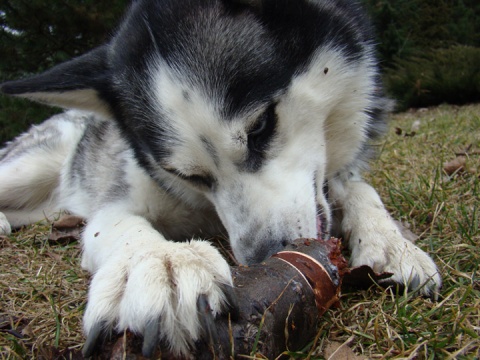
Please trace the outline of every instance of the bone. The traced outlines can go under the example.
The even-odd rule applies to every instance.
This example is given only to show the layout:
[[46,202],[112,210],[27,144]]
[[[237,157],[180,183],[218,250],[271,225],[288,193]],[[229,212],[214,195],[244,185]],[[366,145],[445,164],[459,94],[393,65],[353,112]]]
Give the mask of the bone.
[[[267,358],[275,358],[287,349],[293,351],[302,349],[316,337],[318,325],[324,313],[338,301],[342,278],[347,269],[347,263],[340,253],[339,241],[335,238],[328,241],[312,239],[298,239],[286,249],[261,264],[250,266],[239,266],[231,268],[234,285],[227,293],[231,308],[212,322],[205,298],[199,298],[197,303],[201,316],[206,315],[200,321],[206,326],[203,338],[196,341],[192,349],[192,356],[196,359],[224,359],[239,358],[243,355],[260,354]],[[148,340],[148,350],[145,354],[154,358],[181,359],[170,354],[167,347],[152,344],[152,339],[143,339],[127,331],[97,348],[95,359],[111,359],[124,354],[130,359],[142,359],[142,342]]]

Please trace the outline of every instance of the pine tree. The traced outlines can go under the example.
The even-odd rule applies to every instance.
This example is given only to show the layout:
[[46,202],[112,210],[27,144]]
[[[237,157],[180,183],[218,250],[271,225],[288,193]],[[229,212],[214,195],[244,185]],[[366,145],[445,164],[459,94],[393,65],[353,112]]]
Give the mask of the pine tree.
[[[0,0],[0,82],[25,76],[45,70],[58,63],[83,53],[99,44],[106,39],[115,27],[130,0],[99,1],[85,0]],[[16,99],[0,95],[0,145],[26,129],[32,123],[38,123],[59,110],[33,103],[26,100]]]
[[480,46],[480,3],[476,0],[363,0],[371,15],[377,33],[379,54],[384,66],[391,67],[397,59],[404,59],[412,56],[416,56],[430,49],[439,49],[457,45]]
[[80,54],[102,42],[108,35],[127,6],[128,0],[100,1],[82,0],[0,0],[0,52],[2,56],[0,62],[0,76],[5,79],[29,73],[39,72],[56,64]]

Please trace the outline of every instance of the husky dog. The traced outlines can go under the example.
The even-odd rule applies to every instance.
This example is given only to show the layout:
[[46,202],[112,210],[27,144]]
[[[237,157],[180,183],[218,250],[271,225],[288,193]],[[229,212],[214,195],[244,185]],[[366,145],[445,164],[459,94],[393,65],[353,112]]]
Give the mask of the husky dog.
[[7,144],[0,154],[0,222],[4,233],[63,210],[88,218],[83,237],[83,267],[93,274],[83,325],[87,336],[86,354],[90,354],[97,338],[104,329],[129,329],[145,336],[144,353],[151,354],[157,343],[167,344],[173,352],[187,357],[195,341],[205,335],[204,322],[197,310],[197,304],[207,303],[209,322],[232,305],[232,278],[226,261],[206,239],[216,234],[227,233],[236,259],[243,264],[260,263],[298,237],[342,235],[351,250],[351,266],[370,265],[376,272],[392,271],[394,280],[432,297],[442,284],[435,264],[428,255],[403,237],[373,188],[363,181],[360,174],[371,151],[368,144],[385,130],[385,115],[389,102],[382,95],[370,25],[359,4],[345,0],[136,0],[111,40],[88,53],[34,77],[2,84],[1,92],[75,110],[54,117]]

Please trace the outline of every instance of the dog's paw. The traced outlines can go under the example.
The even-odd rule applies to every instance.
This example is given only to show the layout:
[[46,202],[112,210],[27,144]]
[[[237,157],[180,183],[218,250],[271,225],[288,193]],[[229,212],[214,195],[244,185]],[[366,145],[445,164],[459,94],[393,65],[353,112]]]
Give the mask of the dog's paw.
[[232,283],[229,266],[216,249],[206,242],[200,241],[192,241],[188,243],[173,243],[164,241],[157,244],[150,244],[148,248],[137,246],[133,249],[125,249],[111,259],[95,273],[91,284],[88,303],[84,319],[84,328],[87,335],[87,341],[84,348],[84,355],[90,355],[94,350],[97,340],[103,332],[115,328],[118,332],[127,329],[144,336],[143,352],[146,357],[150,356],[159,344],[166,344],[174,354],[187,356],[195,341],[201,338],[213,341],[212,337],[217,333],[213,329],[215,316],[225,310],[233,300],[230,294]]
[[368,265],[376,272],[380,273],[385,272],[393,273],[392,277],[384,280],[384,284],[395,283],[406,286],[410,291],[417,291],[421,294],[436,299],[442,283],[440,275],[437,267],[429,255],[411,242],[403,237],[398,229],[394,229],[387,234],[371,231],[363,236],[358,235],[350,237],[350,247],[352,250],[352,256],[350,262],[352,266]]
[[5,215],[1,212],[0,213],[0,235],[10,235],[11,233],[11,228],[10,224],[7,219]]

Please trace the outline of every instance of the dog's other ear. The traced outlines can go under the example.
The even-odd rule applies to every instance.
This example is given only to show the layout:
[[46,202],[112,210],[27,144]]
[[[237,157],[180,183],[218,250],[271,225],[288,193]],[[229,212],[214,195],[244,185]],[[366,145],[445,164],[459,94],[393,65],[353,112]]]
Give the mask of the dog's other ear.
[[108,45],[103,45],[79,57],[67,62],[60,64],[45,72],[38,75],[21,80],[7,82],[0,85],[0,92],[5,94],[27,98],[42,103],[68,108],[75,108],[93,111],[106,115],[110,115],[110,110],[108,105],[99,95],[101,89],[105,89],[108,83],[109,71],[107,57]]

